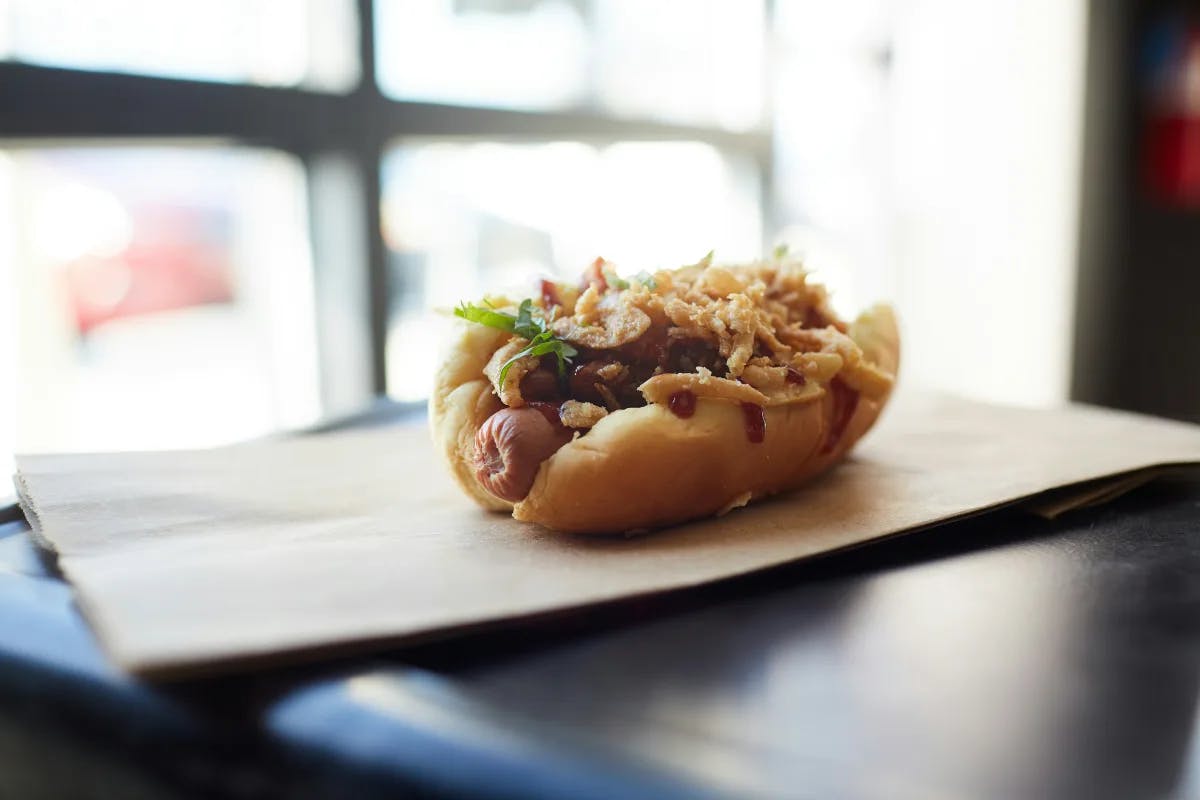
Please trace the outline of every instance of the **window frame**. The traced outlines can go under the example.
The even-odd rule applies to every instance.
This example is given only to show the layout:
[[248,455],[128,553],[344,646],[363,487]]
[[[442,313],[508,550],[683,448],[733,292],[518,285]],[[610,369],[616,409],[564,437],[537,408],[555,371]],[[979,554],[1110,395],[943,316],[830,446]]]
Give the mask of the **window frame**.
[[[688,140],[706,142],[725,152],[748,156],[757,167],[761,190],[760,203],[766,233],[772,229],[773,204],[772,165],[774,144],[769,121],[761,128],[743,132],[622,117],[590,110],[526,111],[403,100],[384,95],[376,81],[374,0],[356,0],[360,77],[358,85],[345,93],[215,82],[0,62],[0,145],[51,141],[148,141],[159,143],[210,141],[277,149],[299,157],[309,177],[310,237],[317,272],[337,264],[356,270],[364,295],[357,298],[366,321],[356,357],[369,359],[369,370],[346,370],[345,341],[337,353],[318,335],[319,367],[324,412],[347,411],[345,381],[361,382],[361,401],[386,393],[386,339],[391,298],[381,214],[381,171],[386,148],[404,138],[453,138],[524,141],[567,139],[592,142]],[[358,257],[348,259],[345,252],[323,252],[319,242],[346,242],[346,235],[323,235],[329,204],[345,200],[349,191],[353,200]],[[349,167],[338,198],[323,197],[312,173],[332,160]],[[323,299],[318,292],[317,313],[321,316]]]

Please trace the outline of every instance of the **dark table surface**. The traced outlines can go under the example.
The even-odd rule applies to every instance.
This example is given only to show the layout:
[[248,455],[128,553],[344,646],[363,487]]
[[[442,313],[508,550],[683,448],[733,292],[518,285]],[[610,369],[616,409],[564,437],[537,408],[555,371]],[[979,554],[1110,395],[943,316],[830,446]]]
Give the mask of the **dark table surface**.
[[[1200,479],[1157,481],[1103,508],[1075,512],[1055,522],[1008,510],[714,586],[406,651],[191,683],[153,686],[122,675],[107,662],[74,604],[70,589],[32,544],[22,520],[0,521],[0,797],[334,797],[421,796],[601,798],[743,796],[822,798],[1200,798],[1200,744],[1196,719],[1200,672]],[[359,424],[385,424],[397,414],[384,407]]]

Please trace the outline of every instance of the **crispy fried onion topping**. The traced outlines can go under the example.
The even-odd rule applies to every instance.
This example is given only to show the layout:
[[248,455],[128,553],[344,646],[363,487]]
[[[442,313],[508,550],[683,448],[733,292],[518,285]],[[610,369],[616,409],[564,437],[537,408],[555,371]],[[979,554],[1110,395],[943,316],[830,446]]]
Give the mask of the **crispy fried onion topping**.
[[755,404],[768,407],[821,398],[825,390],[817,383],[794,384],[783,377],[777,380],[770,370],[776,369],[786,374],[786,368],[769,368],[756,366],[747,368],[748,373],[753,371],[756,376],[762,378],[758,386],[751,382],[714,377],[705,368],[700,368],[697,373],[668,373],[654,376],[638,387],[648,402],[659,404],[666,404],[673,393],[685,390],[692,392],[697,398],[708,398]]
[[[593,280],[581,291],[563,287],[549,294],[554,301],[545,310],[554,335],[578,348],[585,358],[615,360],[604,368],[615,372],[645,356],[647,342],[690,342],[715,354],[707,362],[716,372],[684,362],[662,362],[638,388],[647,402],[664,403],[674,392],[686,389],[702,396],[768,405],[816,400],[835,376],[867,397],[877,398],[889,392],[895,378],[865,358],[861,347],[848,335],[849,327],[830,308],[826,289],[809,281],[800,263],[778,258],[740,266],[716,266],[707,258],[696,264],[675,270],[663,270],[631,280]],[[537,358],[520,358],[508,369],[503,386],[498,384],[500,367],[529,343],[517,337],[497,351],[484,370],[502,401],[510,407],[522,406],[521,380],[538,366]],[[595,424],[602,409],[595,397],[584,403],[574,396],[563,420],[570,427],[585,428]]]
[[696,396],[762,405],[768,404],[768,397],[752,386],[733,380],[714,377],[704,367],[697,373],[666,373],[655,376],[641,384],[638,388],[649,402],[659,404],[667,404],[671,395],[684,390],[690,391]]
[[737,379],[756,356],[767,356],[773,365],[788,366],[799,352],[807,350],[804,339],[796,336],[817,327],[834,326],[835,332],[846,327],[829,308],[827,295],[822,286],[807,283],[806,273],[796,264],[761,262],[739,267],[711,266],[703,263],[671,272],[665,271],[655,274],[657,290],[642,292],[630,299],[655,319],[666,317],[673,336],[700,339],[713,344],[726,362],[728,377]]
[[559,410],[560,420],[565,427],[575,429],[587,429],[592,427],[609,413],[606,409],[592,403],[573,400],[567,400],[561,404]]
[[638,339],[651,327],[651,317],[635,304],[623,302],[622,295],[615,293],[605,293],[601,298],[594,285],[585,291],[577,301],[575,314],[555,320],[551,327],[559,337],[571,343],[594,349],[614,349]]
[[515,337],[495,352],[484,368],[484,374],[492,384],[498,397],[506,406],[514,408],[521,407],[526,404],[520,390],[520,384],[525,375],[538,366],[538,358],[531,356],[520,358],[509,367],[502,385],[498,379],[504,365],[527,346],[528,341]]

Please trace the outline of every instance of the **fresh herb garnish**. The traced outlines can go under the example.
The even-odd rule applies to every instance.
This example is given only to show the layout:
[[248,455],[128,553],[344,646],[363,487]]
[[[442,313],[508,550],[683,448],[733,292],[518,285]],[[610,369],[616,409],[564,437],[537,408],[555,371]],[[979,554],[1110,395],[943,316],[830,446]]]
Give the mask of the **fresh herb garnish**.
[[454,310],[454,315],[469,321],[510,332],[515,332],[515,325],[517,318],[507,313],[495,311],[487,307],[463,304]]
[[511,367],[516,361],[528,356],[540,357],[549,354],[555,355],[559,378],[565,377],[567,364],[577,354],[577,350],[564,340],[558,338],[550,328],[542,310],[534,307],[530,299],[525,299],[520,304],[516,315],[483,307],[462,303],[454,312],[455,316],[473,322],[509,332],[530,341],[528,345],[502,365],[497,382],[502,386]]
[[773,251],[774,259],[778,261],[784,259],[788,255],[789,249],[788,245],[785,243],[781,243],[776,246]]

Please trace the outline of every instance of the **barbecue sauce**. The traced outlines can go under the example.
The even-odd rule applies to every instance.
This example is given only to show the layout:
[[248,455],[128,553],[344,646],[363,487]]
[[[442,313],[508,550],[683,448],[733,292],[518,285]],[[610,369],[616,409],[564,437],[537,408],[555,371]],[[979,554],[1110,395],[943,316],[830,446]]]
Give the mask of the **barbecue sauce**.
[[668,402],[668,406],[671,412],[682,419],[686,419],[692,417],[695,411],[696,395],[689,390],[681,390],[670,395]]
[[[753,403],[740,403],[743,414],[745,431],[748,440],[753,443],[760,443],[764,440],[766,427],[765,412],[763,407]],[[689,390],[682,390],[672,394],[668,399],[668,409],[677,416],[684,419],[692,417],[695,411],[696,395]]]
[[764,439],[766,426],[765,412],[762,406],[752,403],[742,402],[741,407],[744,418],[744,425],[747,438],[751,443],[762,443]]
[[859,393],[849,387],[839,379],[835,378],[830,385],[830,390],[833,402],[833,408],[831,424],[819,453],[824,454],[831,453],[845,432],[847,426],[854,415],[859,401]]

